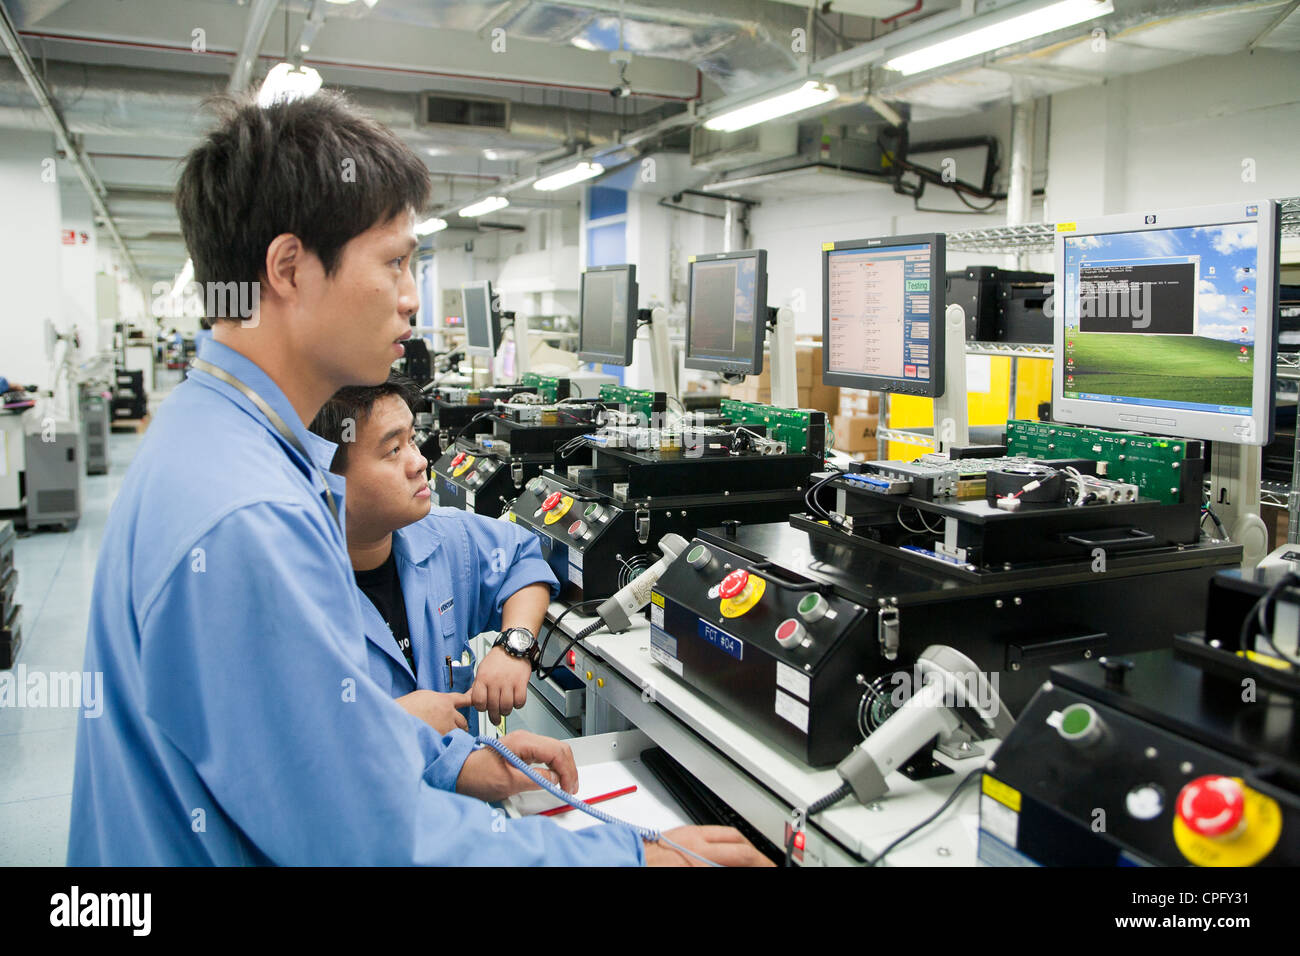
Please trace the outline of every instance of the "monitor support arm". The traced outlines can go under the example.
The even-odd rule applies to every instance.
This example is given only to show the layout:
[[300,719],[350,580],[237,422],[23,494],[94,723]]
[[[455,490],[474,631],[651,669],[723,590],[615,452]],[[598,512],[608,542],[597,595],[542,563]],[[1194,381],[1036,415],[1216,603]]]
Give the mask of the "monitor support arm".
[[965,336],[966,316],[960,305],[950,303],[945,311],[944,322],[945,348],[944,393],[934,398],[934,434],[936,451],[945,451],[953,445],[969,444],[969,424],[967,406]]
[[638,309],[638,319],[649,326],[651,354],[652,377],[654,390],[672,397],[678,396],[668,330],[668,310],[662,306],[651,309]]
[[1268,531],[1259,513],[1260,501],[1259,493],[1262,465],[1262,449],[1257,446],[1216,442],[1213,447],[1210,475],[1210,504],[1228,532],[1232,542],[1243,547],[1242,571],[1252,571],[1267,553]]
[[524,375],[528,374],[531,370],[530,339],[530,326],[528,317],[523,315],[515,314],[513,321],[513,336],[516,348],[515,371],[515,381],[521,381]]
[[786,307],[778,308],[768,307],[767,325],[769,329],[772,389],[771,394],[771,405],[795,409],[798,405],[798,391],[794,319],[792,310]]

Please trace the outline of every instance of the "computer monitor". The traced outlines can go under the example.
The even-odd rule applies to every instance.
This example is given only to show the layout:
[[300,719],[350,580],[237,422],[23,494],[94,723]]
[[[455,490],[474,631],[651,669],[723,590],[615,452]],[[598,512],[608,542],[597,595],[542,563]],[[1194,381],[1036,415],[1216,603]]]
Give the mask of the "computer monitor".
[[693,256],[690,261],[685,367],[741,375],[761,374],[767,315],[767,274],[765,249]]
[[588,268],[581,277],[580,326],[578,355],[582,361],[620,366],[631,366],[638,319],[638,294],[635,265],[624,264]]
[[933,398],[944,394],[945,349],[944,342],[945,235],[923,234],[827,243],[822,254],[823,347],[823,381],[830,385]]
[[1053,418],[1061,422],[1239,444],[1264,445],[1271,439],[1274,397],[1279,224],[1276,205],[1269,200],[1131,214],[1058,224],[1055,245],[1055,343]]
[[467,337],[466,354],[472,357],[493,358],[500,343],[501,327],[500,311],[496,306],[489,280],[462,284],[464,321]]

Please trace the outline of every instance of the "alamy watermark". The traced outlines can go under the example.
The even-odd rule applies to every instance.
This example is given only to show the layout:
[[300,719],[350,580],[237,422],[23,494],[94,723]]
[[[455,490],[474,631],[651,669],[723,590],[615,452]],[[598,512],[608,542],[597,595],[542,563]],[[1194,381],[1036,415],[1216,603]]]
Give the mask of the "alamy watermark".
[[151,286],[151,313],[155,318],[170,319],[201,312],[208,320],[225,319],[240,319],[242,327],[255,328],[260,320],[260,282],[189,282],[179,294],[174,296],[172,283],[160,281]]
[[61,708],[74,709],[81,708],[86,718],[97,718],[103,714],[103,672],[29,671],[25,664],[19,663],[13,670],[0,672],[0,708],[47,709]]

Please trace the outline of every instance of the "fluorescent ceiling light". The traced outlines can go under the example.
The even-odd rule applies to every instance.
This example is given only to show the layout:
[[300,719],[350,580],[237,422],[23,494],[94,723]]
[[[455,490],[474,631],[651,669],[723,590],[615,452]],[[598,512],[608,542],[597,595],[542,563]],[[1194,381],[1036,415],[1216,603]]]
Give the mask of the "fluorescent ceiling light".
[[[339,5],[348,5],[356,1],[354,0],[326,0],[328,2]],[[378,0],[363,0],[363,1],[367,7],[372,9],[377,4]]]
[[309,97],[319,90],[322,84],[320,73],[309,67],[294,68],[289,62],[282,62],[271,69],[262,85],[258,98],[259,107],[267,108],[277,101],[290,102],[296,99]]
[[994,23],[886,60],[885,67],[909,75],[959,61],[1081,23],[1113,12],[1112,0],[1062,0],[1030,12]]
[[435,217],[423,221],[416,224],[415,229],[416,234],[421,236],[431,234],[445,229],[449,226],[445,219]]
[[808,80],[799,87],[711,117],[704,124],[707,129],[728,132],[744,129],[762,122],[814,107],[839,97],[839,91],[834,84]]
[[463,208],[458,212],[461,216],[469,218],[481,216],[502,209],[509,205],[509,200],[503,196],[491,196]]
[[604,166],[598,163],[581,162],[568,169],[540,178],[533,184],[533,188],[540,191],[553,191],[591,179],[604,173]]
[[194,269],[192,258],[187,258],[180,272],[178,273],[171,291],[173,297],[180,297],[185,289],[194,279]]

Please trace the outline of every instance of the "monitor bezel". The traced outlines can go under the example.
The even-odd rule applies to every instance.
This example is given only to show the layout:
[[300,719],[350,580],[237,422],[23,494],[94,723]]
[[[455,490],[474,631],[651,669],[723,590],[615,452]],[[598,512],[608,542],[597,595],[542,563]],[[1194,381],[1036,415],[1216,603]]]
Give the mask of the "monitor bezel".
[[[626,367],[632,364],[634,344],[638,329],[638,293],[635,264],[624,263],[612,265],[589,267],[583,271],[580,281],[579,322],[579,348],[577,353],[580,361]],[[587,289],[587,277],[591,274],[618,272],[624,270],[627,274],[627,300],[624,304],[627,326],[624,351],[620,352],[604,352],[583,347],[583,320]]]
[[[822,379],[826,385],[887,392],[892,394],[931,398],[941,397],[944,393],[946,376],[946,332],[944,324],[946,296],[946,234],[932,233],[838,241],[824,245],[822,251]],[[847,250],[882,249],[928,243],[930,247],[930,285],[931,291],[929,313],[931,352],[931,377],[925,382],[859,373],[832,371],[830,367],[830,335],[829,268],[831,254]]]
[[[1066,239],[1103,233],[1125,233],[1258,222],[1257,269],[1271,271],[1269,282],[1257,284],[1255,364],[1252,385],[1252,413],[1249,417],[1210,412],[1108,403],[1064,397],[1065,351],[1064,307],[1053,315],[1054,347],[1052,398],[1052,420],[1074,425],[1255,446],[1268,445],[1273,436],[1278,325],[1276,318],[1279,278],[1280,217],[1274,200],[1254,200],[1166,210],[1160,209],[1098,217],[1057,224],[1054,243],[1053,298],[1064,293]],[[1119,416],[1142,417],[1135,409],[1146,409],[1146,417],[1157,415],[1173,424],[1125,421]],[[1261,342],[1267,346],[1266,361],[1258,361]],[[1258,207],[1258,216],[1246,215],[1249,205]]]
[[[500,310],[494,307],[491,283],[488,279],[464,283],[461,285],[466,337],[465,342],[465,352],[467,356],[491,359],[495,357],[501,343],[501,317]],[[463,293],[469,289],[483,289],[487,306],[490,347],[473,346],[470,344],[469,331],[470,313]]]
[[[763,352],[767,337],[767,251],[763,249],[751,249],[738,251],[695,255],[689,259],[687,305],[686,314],[684,367],[692,369],[742,375],[761,375],[763,368]],[[693,357],[690,352],[693,292],[696,266],[721,260],[751,258],[756,260],[755,309],[755,334],[751,361],[742,365],[733,360]]]

